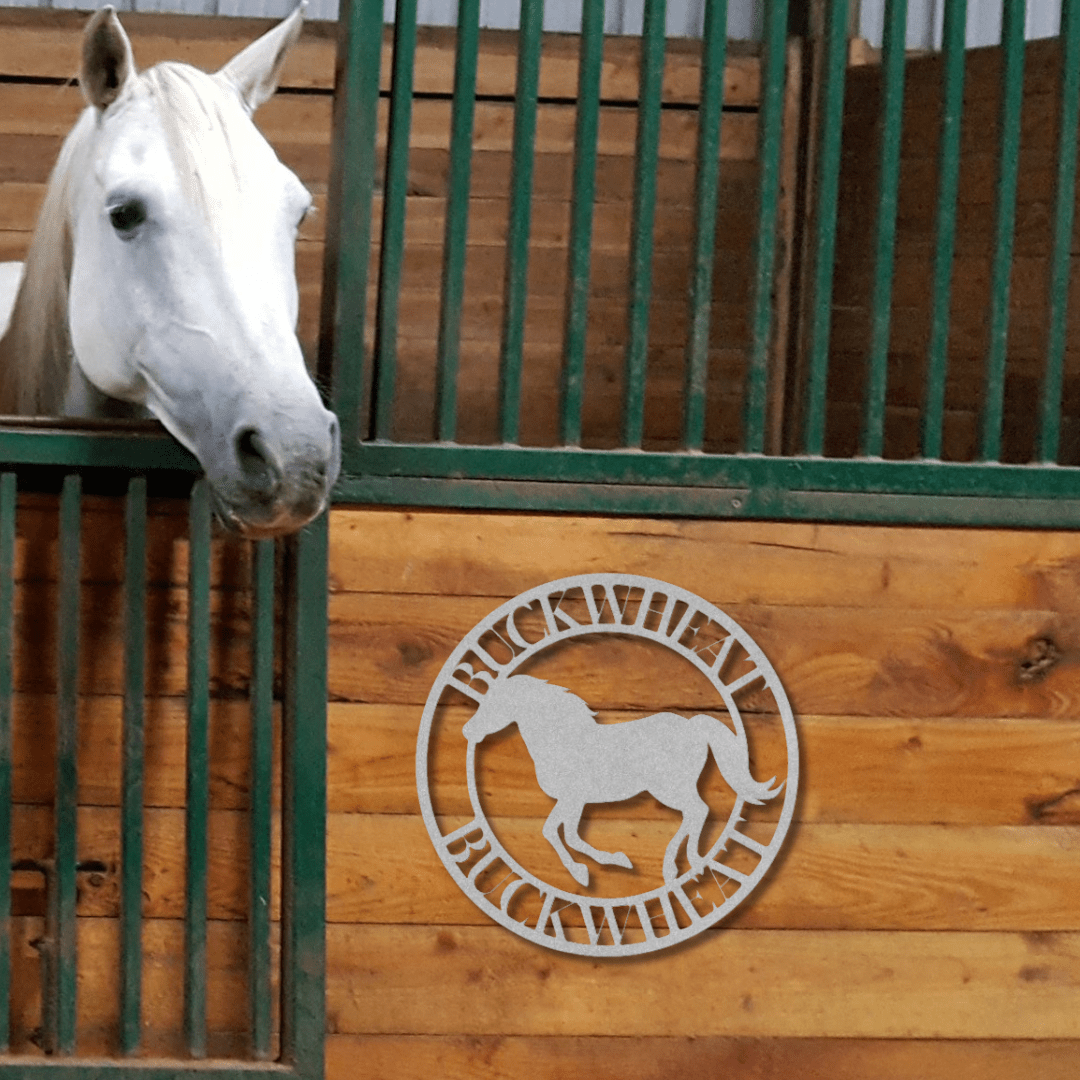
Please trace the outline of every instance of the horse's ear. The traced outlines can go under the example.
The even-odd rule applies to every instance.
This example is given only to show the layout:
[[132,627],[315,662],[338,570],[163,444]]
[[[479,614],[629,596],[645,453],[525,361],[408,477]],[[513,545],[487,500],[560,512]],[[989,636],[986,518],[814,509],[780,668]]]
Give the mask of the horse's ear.
[[136,70],[130,42],[112,6],[105,6],[92,17],[84,33],[80,84],[87,102],[103,111],[118,98],[129,80],[135,76]]
[[278,25],[241,51],[218,72],[217,76],[235,89],[249,113],[253,112],[273,95],[277,87],[282,65],[289,50],[299,37],[301,31],[306,0],[301,0],[296,9]]

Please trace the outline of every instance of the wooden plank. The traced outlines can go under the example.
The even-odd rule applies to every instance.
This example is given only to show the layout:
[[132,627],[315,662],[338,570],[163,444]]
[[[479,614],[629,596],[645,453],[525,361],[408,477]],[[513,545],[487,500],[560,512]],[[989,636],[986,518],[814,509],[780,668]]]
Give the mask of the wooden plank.
[[[413,148],[410,153],[410,191],[419,195],[442,196],[446,194],[448,151],[440,148]],[[573,159],[563,154],[537,153],[534,162],[534,198],[567,201],[571,196]],[[471,193],[474,198],[506,198],[510,173],[510,153],[496,151],[474,151]],[[691,161],[661,160],[657,172],[657,205],[669,204],[682,207],[689,213],[693,205],[694,166]],[[598,204],[606,202],[628,203],[632,198],[632,170],[627,171],[625,159],[614,155],[604,155],[597,160],[596,200]],[[732,203],[737,192],[744,210],[748,198],[756,196],[756,164],[751,161],[732,161],[725,164],[720,186]]]
[[[797,717],[802,776],[796,819],[808,823],[1000,825],[1080,825],[1080,777],[1075,720],[965,719],[961,724],[950,718],[828,717],[802,714]],[[416,803],[415,750],[421,712],[416,706],[330,704],[328,801],[331,812],[413,814]],[[500,799],[502,813],[542,816],[551,806],[536,789],[531,763],[513,752],[499,760],[507,778]],[[470,804],[459,770],[436,761],[432,777],[446,812],[464,812]],[[646,819],[667,813],[645,799],[624,810],[629,820]],[[767,737],[769,724],[758,725],[751,719],[748,724],[755,746]],[[760,814],[767,820],[773,809]]]
[[[183,695],[186,691],[186,589],[152,588],[148,590],[148,661],[147,692],[150,697]],[[90,584],[82,588],[82,634],[96,645],[81,668],[81,694],[119,694],[122,690],[122,616],[119,591],[115,587]],[[55,586],[35,583],[17,590],[15,611],[16,627],[16,689],[26,693],[52,693],[54,678],[51,672],[56,631],[40,618],[40,611],[54,609]],[[219,696],[247,691],[249,602],[245,593],[217,589],[212,595],[211,679],[213,692]]]
[[1074,1039],[1080,1036],[1075,1000],[1080,971],[1080,936],[1073,934],[981,934],[936,932],[720,931],[662,960],[654,957],[611,964],[547,952],[497,927],[457,928],[329,925],[327,1021],[332,1032],[359,1034],[552,1035],[824,1037],[831,1038]]
[[[769,607],[725,603],[724,609],[759,645],[777,669],[797,714],[1002,717],[1062,717],[1072,715],[1080,698],[1080,671],[1068,660],[1080,650],[1080,622],[1047,609],[963,612],[861,608]],[[494,607],[489,599],[426,596],[337,594],[331,596],[329,686],[332,699],[421,705],[452,648]],[[678,700],[656,686],[656,664],[669,655],[639,640],[585,638],[565,655],[537,658],[531,673],[569,685],[594,708],[619,707],[637,709],[706,708],[715,705],[704,691],[680,684]],[[771,708],[755,688],[740,699],[740,708],[750,712]]]
[[[85,695],[80,702],[79,751],[79,801],[82,806],[115,807],[119,805],[122,700],[119,696]],[[146,741],[145,804],[148,810],[155,807],[182,807],[185,803],[185,751],[186,709],[184,697],[150,697],[146,703]],[[51,804],[53,793],[51,755],[41,750],[52,742],[56,702],[50,695],[19,695],[15,697],[13,724],[14,800],[19,803]],[[213,701],[211,707],[210,805],[216,809],[240,809],[247,806],[250,763],[248,706],[245,700]]]
[[[961,724],[947,718],[827,717],[800,715],[798,722],[803,783],[796,819],[809,823],[1001,825],[1080,825],[1076,723],[1070,720],[967,719]],[[331,703],[329,710],[328,806],[332,813],[411,814],[416,806],[415,750],[421,710],[414,706]],[[97,696],[84,698],[81,707],[79,763],[81,806],[116,807],[119,800],[120,699]],[[184,806],[184,704],[181,698],[156,698],[148,701],[146,807]],[[51,735],[53,702],[49,697],[16,695],[14,725],[14,799],[21,804],[50,804],[52,797],[51,760],[40,751]],[[245,809],[248,789],[247,705],[240,700],[213,703],[210,803],[213,809]],[[503,792],[504,813],[541,816],[548,805],[535,788],[531,763],[515,754],[501,763],[515,779]],[[454,771],[438,767],[434,778],[446,807],[463,811],[468,803],[463,781]],[[646,800],[624,809],[628,821],[660,817],[664,812]],[[754,742],[767,737],[767,727],[749,723]]]
[[[1075,901],[1080,881],[1075,851],[1080,831],[1058,827],[1009,827],[814,825],[800,826],[785,846],[782,867],[724,925],[759,930],[1080,931],[1080,906]],[[490,919],[466,897],[442,866],[418,815],[334,815],[328,819],[328,918],[331,923],[443,926],[488,926]],[[624,896],[659,888],[664,850],[679,825],[679,816],[669,811],[666,820],[624,820],[613,810],[586,816],[589,841],[602,850],[623,850],[635,865],[632,871],[606,869],[589,860],[591,896]],[[530,818],[488,818],[504,846],[523,866],[556,888],[581,892],[539,832],[546,813]],[[568,910],[563,925],[582,927],[580,912]],[[691,904],[699,895],[693,884],[683,890]],[[480,885],[498,887],[498,876]],[[757,838],[767,843],[768,829]]]
[[[185,912],[185,829],[183,809],[147,808],[144,815],[143,917],[149,919],[183,919]],[[216,920],[246,920],[249,901],[248,862],[245,854],[247,839],[247,814],[246,810],[213,810],[209,815],[207,891],[209,918]],[[105,868],[79,874],[78,916],[118,918],[120,901],[119,884],[120,842],[117,811],[111,807],[81,807],[78,814],[78,861]],[[51,815],[48,807],[15,805],[13,817],[13,859],[44,861],[51,855]],[[280,839],[275,818],[273,853],[275,869],[271,908],[273,919],[280,919]],[[44,883],[42,879],[42,900],[44,904]]]
[[[0,232],[28,234],[19,241],[24,251],[44,198],[47,169],[39,180],[10,180],[0,184]],[[718,226],[718,244],[737,249],[750,244],[744,197],[752,191],[754,177],[745,169],[722,189]],[[493,188],[490,195],[475,194],[470,203],[469,246],[504,246],[507,209],[506,195]],[[553,194],[534,198],[530,246],[534,248],[566,248],[570,202]],[[415,194],[408,197],[405,238],[409,245],[441,243],[446,201],[442,194]],[[626,193],[600,191],[595,213],[595,250],[627,251]],[[686,206],[679,202],[660,202],[656,222],[656,249],[686,249],[693,223]],[[322,242],[325,232],[325,196],[316,191],[313,212],[305,220],[299,233],[301,242]],[[377,233],[381,219],[382,199],[377,194],[374,201],[373,230]]]
[[[469,248],[465,271],[466,294],[477,301],[489,298],[501,301],[505,246],[495,241]],[[531,248],[529,266],[530,298],[554,298],[561,301],[565,293],[567,274],[567,261],[565,247],[541,244]],[[402,259],[403,287],[411,292],[439,293],[442,245],[431,244],[429,234],[424,241],[407,246]],[[742,230],[737,230],[735,238],[729,237],[718,254],[724,261],[714,279],[713,292],[716,297],[731,305],[747,291],[744,286],[749,269],[749,243],[742,245]],[[623,299],[627,291],[628,261],[624,250],[595,248],[591,262],[590,293],[593,297]],[[689,279],[685,250],[668,246],[654,255],[653,266],[658,279],[653,294],[654,301],[663,301],[667,296],[683,299]],[[314,284],[313,268],[301,267],[310,271],[304,278]],[[375,250],[370,255],[373,266],[378,266],[378,254]],[[403,336],[409,336],[410,326],[401,328]]]
[[755,603],[761,605],[970,610],[1028,608],[1080,612],[1080,536],[1072,532],[1044,532],[861,526],[822,526],[810,523],[753,522],[550,516],[539,514],[484,514],[448,511],[422,513],[340,507],[331,513],[331,589],[340,592],[425,593],[510,599],[528,583],[554,580],[595,566],[599,557],[624,571],[684,583],[718,605]]
[[[956,364],[984,357],[987,346],[983,315],[989,302],[989,273],[994,243],[1001,49],[971,50],[966,63],[957,231],[949,346],[950,388],[967,405],[981,400],[982,373],[969,364],[958,374]],[[1052,200],[1055,170],[1060,42],[1054,39],[1028,45],[1025,60],[1021,170],[1025,179],[1018,194],[1009,329],[1009,370],[1041,375],[1046,345],[1045,264],[1052,244],[1046,208]],[[907,69],[890,372],[893,358],[924,356],[929,325],[929,298],[925,293],[935,234],[934,202],[925,192],[936,190],[941,61],[936,57],[910,61]],[[876,169],[878,111],[880,106],[880,68],[854,70],[846,104],[843,197],[845,212],[838,237],[837,305],[832,341],[836,355],[866,353],[870,303],[866,293],[874,208],[866,178]],[[1038,387],[1014,382],[1007,388],[1004,439],[1005,461],[1032,461]],[[886,457],[918,453],[917,419],[890,408]],[[830,412],[834,435],[829,453],[850,453],[860,421],[856,411],[845,409]],[[967,431],[975,421],[953,415],[947,422],[948,455],[970,458],[978,453]],[[1076,401],[1072,397],[1065,403],[1066,446],[1076,425]],[[1068,351],[1066,370],[1080,370],[1080,358]],[[1070,330],[1077,307],[1071,304]]]
[[[1080,881],[1075,852],[1079,830],[1053,826],[1020,827],[802,824],[786,849],[782,871],[726,924],[747,929],[1027,931],[1080,931],[1080,907],[1074,901]],[[329,923],[487,926],[490,920],[460,890],[438,860],[421,819],[413,814],[332,814],[328,815],[327,916]],[[621,806],[592,811],[585,819],[590,841],[602,849],[625,851],[635,866],[631,872],[605,869],[590,861],[590,895],[614,897],[658,888],[664,851],[678,825],[678,814],[626,818]],[[182,919],[185,910],[184,810],[180,808],[146,810],[143,912],[146,918]],[[247,909],[246,811],[214,810],[209,817],[208,911],[213,920],[246,920]],[[105,868],[80,875],[78,915],[117,917],[119,840],[114,808],[81,807],[78,828],[80,862]],[[550,803],[538,816],[489,818],[502,843],[523,865],[557,888],[577,889],[540,831]],[[50,809],[16,805],[13,820],[13,859],[41,861],[50,857]],[[281,917],[276,871],[270,909],[273,920]],[[762,823],[749,828],[763,843],[770,839],[772,824]],[[280,870],[279,839],[275,823],[273,861]],[[684,888],[689,904],[699,899],[697,885]],[[563,921],[568,927],[583,925],[571,910]]]
[[[53,496],[24,493],[19,498],[16,545],[15,580],[21,582],[54,582],[57,578],[57,499]],[[86,535],[82,563],[82,582],[100,585],[119,584],[123,579],[123,504],[119,500],[106,497],[85,496],[83,515]],[[151,499],[147,528],[147,583],[158,588],[186,582],[188,565],[187,516],[186,504],[181,501]],[[250,582],[250,550],[247,541],[223,533],[214,537],[211,547],[211,584],[216,589],[247,590]]]
[[[79,961],[78,1029],[80,1052],[87,1045],[113,1049],[118,1018],[118,920],[106,918],[79,918],[77,927]],[[150,919],[143,922],[143,994],[144,1046],[149,1052],[175,1050],[182,1014],[183,980],[176,975],[183,953],[183,921]],[[245,988],[247,967],[246,928],[241,922],[208,922],[208,1023],[212,1031],[243,1032],[247,1029],[247,997]],[[28,1040],[39,1023],[40,963],[35,942],[42,933],[42,919],[34,917],[13,918],[13,953],[12,1050],[32,1050]]]
[[[78,89],[72,86],[42,87],[31,84],[11,83],[3,86],[0,135],[65,136],[86,104]],[[329,145],[332,104],[331,95],[278,93],[254,116],[258,127],[274,146]],[[477,151],[511,151],[513,101],[478,100],[476,104],[473,146]],[[413,103],[410,145],[417,148],[442,149],[448,147],[451,101],[435,98],[416,98]],[[575,105],[544,102],[538,108],[536,152],[571,154],[574,139]],[[633,109],[606,106],[600,110],[598,151],[604,155],[633,156],[636,143],[636,115]],[[660,154],[664,160],[692,161],[695,150],[696,113],[691,110],[665,109],[661,117]],[[756,156],[757,119],[754,112],[728,113],[722,128],[721,154],[724,159],[750,161]],[[379,140],[385,140],[389,103],[381,99],[379,111]]]
[[[1045,341],[1045,325],[1031,310],[1021,310],[1010,324],[1009,339],[1010,359],[1014,356],[1030,363],[1040,359]],[[896,307],[893,312],[892,347],[903,353],[916,353],[924,346],[929,315],[925,308]],[[967,317],[953,322],[950,328],[950,353],[972,357],[985,356],[986,344],[986,329],[982,319]],[[848,350],[859,347],[864,339],[865,313],[854,309],[837,308],[834,317],[834,343],[838,349]],[[1070,329],[1077,319],[1070,315]]]
[[[625,331],[625,322],[621,326],[599,323],[592,326],[582,419],[582,446],[618,446],[620,441],[624,352],[617,344]],[[427,441],[434,431],[434,359],[437,354],[437,341],[408,338],[399,342],[394,433],[398,440]],[[484,444],[498,441],[498,404],[496,398],[499,342],[474,337],[460,367],[458,442]],[[524,406],[519,439],[523,445],[560,445],[558,375],[561,368],[561,342],[527,342],[524,350],[523,397]],[[681,348],[659,347],[651,351],[643,446],[675,450],[681,437],[680,415],[684,386],[681,370],[684,352]],[[711,348],[706,418],[706,449],[718,452],[736,452],[741,408],[741,379],[745,358],[739,350]]]
[[748,1037],[574,1037],[369,1035],[357,1036],[329,1034],[326,1045],[327,1080],[410,1080],[414,1077],[436,1075],[447,1080],[518,1080],[525,1075],[538,1080],[655,1080],[659,1077],[738,1077],[742,1080],[763,1080],[767,1077],[796,1077],[803,1080],[955,1080],[959,1077],[1000,1080],[1039,1076],[1040,1080],[1073,1080],[1080,1043],[1064,1040],[975,1040],[767,1039]]
[[[179,60],[206,70],[215,70],[279,21],[266,19],[220,18],[123,11],[121,18],[132,44],[137,65],[144,69],[163,60]],[[82,32],[88,18],[84,12],[49,9],[3,9],[0,13],[0,74],[8,77],[63,78],[78,76]],[[305,24],[301,39],[288,56],[281,84],[286,87],[333,89],[336,23],[311,21]]]
[[[564,251],[568,242],[570,202],[538,197],[533,202],[530,239],[530,251],[549,249]],[[407,204],[406,241],[409,248],[425,246],[430,249],[424,255],[431,257],[431,248],[440,248],[445,218],[445,199],[441,197],[417,197],[410,198]],[[506,244],[507,198],[503,197],[475,197],[470,199],[469,248],[502,247]],[[593,253],[616,252],[624,254],[629,250],[629,231],[625,206],[618,201],[598,204],[594,213]],[[684,256],[692,235],[693,222],[684,207],[667,204],[659,207],[656,217],[654,241],[657,252],[681,252]],[[722,204],[718,216],[717,241],[728,257],[741,252],[749,253],[751,238],[741,203]],[[381,223],[382,199],[376,196],[373,229]],[[322,232],[306,233],[309,239],[322,239]],[[666,288],[666,282],[657,281],[658,288]]]
[[[277,20],[123,12],[122,19],[139,66],[144,69],[163,60],[180,60],[209,71],[222,66],[237,52],[276,24]],[[15,77],[65,77],[77,73],[79,44],[86,17],[76,12],[5,9],[0,12],[0,75]],[[336,46],[336,23],[309,20],[285,63],[281,83],[282,88],[333,90]],[[427,94],[451,94],[456,34],[452,28],[420,27],[416,55],[416,91]],[[516,35],[513,31],[481,31],[477,93],[484,96],[512,96],[515,90]],[[576,98],[578,49],[574,34],[544,34],[539,90],[542,97]],[[639,49],[632,38],[610,37],[606,42],[600,94],[606,100],[637,101]],[[695,104],[699,96],[700,42],[674,39],[667,46],[663,100],[683,104]],[[725,104],[746,107],[756,104],[760,95],[760,64],[756,56],[737,54],[729,58],[725,80]],[[393,31],[388,27],[384,32],[381,66],[381,88],[388,91]]]
[[[719,1036],[861,1038],[1076,1039],[1075,984],[1080,968],[1080,936],[1075,934],[798,932],[734,930],[709,934],[661,962],[649,959],[604,965],[539,949],[497,926],[452,928],[329,925],[327,931],[329,1029],[338,1034],[556,1036]],[[116,919],[80,918],[79,1031],[108,1035],[116,1024]],[[213,921],[209,924],[209,1024],[212,1030],[244,1031],[246,1006],[244,924]],[[149,919],[144,925],[144,1012],[150,1029],[167,1031],[177,1023],[183,989],[173,970],[182,940],[182,921]],[[23,1044],[36,1019],[38,961],[29,941],[40,933],[40,918],[16,919],[17,988],[15,1026]]]
[[[654,301],[650,309],[650,347],[684,346],[686,337],[686,298],[665,297],[663,301]],[[410,329],[404,336],[427,341],[434,340],[436,335],[439,293],[410,290],[401,297],[399,320],[402,326]],[[562,316],[563,298],[539,295],[530,297],[526,315],[526,340],[535,343],[561,343],[563,336]],[[626,304],[625,297],[591,297],[589,307],[589,332],[608,337],[610,345],[625,341]],[[492,296],[467,296],[463,304],[462,340],[491,340],[502,304]],[[730,348],[746,343],[748,334],[747,313],[744,305],[730,303],[716,305],[710,343],[713,347]]]

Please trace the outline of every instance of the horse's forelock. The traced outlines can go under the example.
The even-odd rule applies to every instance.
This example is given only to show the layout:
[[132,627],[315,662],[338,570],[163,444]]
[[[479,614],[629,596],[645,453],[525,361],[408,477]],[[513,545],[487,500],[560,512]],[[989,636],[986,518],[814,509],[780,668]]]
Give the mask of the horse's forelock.
[[234,124],[241,116],[229,96],[231,92],[210,76],[186,64],[166,61],[158,64],[141,74],[140,79],[154,101],[168,141],[169,149],[187,195],[213,224],[219,224],[231,195],[239,196],[241,182],[232,141]]

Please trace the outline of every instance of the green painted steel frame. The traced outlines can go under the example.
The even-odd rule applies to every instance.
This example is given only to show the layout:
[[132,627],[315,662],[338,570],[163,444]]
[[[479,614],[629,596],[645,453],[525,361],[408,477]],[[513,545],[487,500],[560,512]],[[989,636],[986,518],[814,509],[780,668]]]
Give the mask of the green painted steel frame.
[[[129,431],[75,424],[27,422],[0,430],[0,850],[0,883],[10,882],[13,587],[17,485],[20,470],[45,468],[62,475],[60,533],[61,570],[57,630],[66,648],[58,649],[59,717],[55,866],[48,867],[51,923],[57,946],[45,957],[45,1038],[53,1043],[54,1055],[39,1059],[6,1053],[11,969],[8,936],[0,934],[1,1079],[55,1077],[59,1080],[184,1080],[207,1074],[227,1080],[322,1080],[325,1025],[325,866],[327,517],[323,517],[283,544],[284,693],[282,747],[283,839],[279,1060],[270,1061],[269,837],[271,785],[266,777],[252,787],[265,806],[253,807],[253,905],[261,901],[251,921],[251,1060],[206,1058],[205,871],[206,784],[205,729],[208,672],[204,636],[209,617],[209,506],[203,481],[196,482],[192,495],[191,658],[195,678],[189,708],[195,721],[196,752],[189,764],[188,832],[189,866],[197,881],[188,899],[184,1025],[191,1059],[155,1059],[135,1056],[141,1032],[139,976],[142,854],[142,783],[146,521],[147,478],[161,470],[190,475],[196,472],[195,460],[154,425],[134,425]],[[120,958],[118,1058],[77,1057],[76,1027],[75,887],[76,729],[82,474],[126,476],[125,663],[122,836],[122,937],[130,946]],[[274,546],[263,542],[253,546],[253,585],[257,604],[252,684],[253,754],[269,764],[272,681]],[[8,884],[0,896],[0,913],[6,921],[10,903]]]
[[725,518],[784,518],[827,521],[1069,528],[1080,526],[1080,468],[922,461],[894,461],[589,450],[365,444],[357,458],[364,466],[362,475],[351,475],[340,482],[336,493],[341,502],[381,504]]
[[[763,457],[777,241],[788,0],[766,0],[763,20],[759,204],[741,455],[701,453],[709,303],[707,252],[701,248],[715,211],[719,79],[726,41],[714,26],[724,3],[712,0],[703,76],[695,267],[690,315],[682,450],[663,453],[639,450],[651,236],[651,186],[656,166],[654,126],[662,64],[661,2],[648,3],[642,48],[640,121],[636,162],[623,450],[580,449],[590,208],[573,206],[564,365],[560,398],[562,447],[533,448],[517,446],[518,324],[502,330],[516,344],[501,376],[501,445],[471,446],[454,443],[453,395],[441,394],[436,443],[401,444],[388,439],[385,425],[372,426],[361,406],[365,383],[381,379],[377,355],[365,371],[363,287],[368,254],[339,237],[338,255],[350,269],[327,274],[336,286],[322,370],[335,381],[335,401],[357,411],[344,417],[344,474],[334,494],[338,502],[718,517],[775,517],[837,521],[1049,527],[1080,526],[1080,469],[1046,461],[1057,446],[1068,244],[1075,171],[1078,74],[1068,66],[1062,79],[1055,250],[1048,373],[1042,396],[1040,461],[1029,465],[1001,464],[998,438],[1012,240],[1016,137],[1023,55],[1021,0],[1008,0],[1004,46],[1008,49],[1000,144],[1002,167],[996,244],[999,318],[990,337],[981,461],[958,463],[941,461],[949,289],[954,241],[964,63],[965,0],[947,0],[937,230],[933,270],[936,296],[930,339],[922,460],[882,460],[905,59],[903,49],[904,0],[888,3],[873,311],[860,457],[824,459],[830,322],[846,57],[847,0],[825,0],[824,59],[810,262],[809,351],[801,457]],[[358,122],[338,130],[330,220],[339,220],[352,192],[367,197],[376,151],[374,124],[362,122],[373,107],[378,63],[370,40],[355,29],[376,24],[382,0],[352,0],[341,39],[339,115]],[[599,34],[585,17],[574,199],[592,199]],[[517,103],[513,168],[526,188],[531,166],[537,52],[536,3],[523,14],[519,71],[526,74]],[[514,198],[509,242],[520,267],[527,257],[528,218],[520,192]],[[1066,4],[1063,38],[1069,64],[1080,64],[1080,21],[1072,1]],[[457,81],[459,92],[474,94],[476,40],[471,25],[462,60],[470,77]],[[469,180],[467,162],[460,160],[450,195],[464,220]],[[444,302],[460,310],[462,282],[444,277]],[[506,311],[520,311],[520,281],[509,276]],[[350,237],[366,243],[371,231],[361,221]],[[446,271],[464,262],[460,240]],[[467,114],[469,102],[455,101],[455,113]]]

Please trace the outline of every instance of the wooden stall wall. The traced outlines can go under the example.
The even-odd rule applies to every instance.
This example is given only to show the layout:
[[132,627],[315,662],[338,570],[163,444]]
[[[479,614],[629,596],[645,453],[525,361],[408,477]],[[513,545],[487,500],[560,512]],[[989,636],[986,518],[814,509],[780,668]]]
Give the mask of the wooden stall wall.
[[[1080,1049],[1080,860],[1080,743],[1076,718],[1080,689],[1080,539],[1075,534],[675,521],[546,515],[338,509],[331,516],[327,1001],[327,1080],[413,1080],[417,1077],[645,1080],[671,1074],[842,1080],[1071,1079]],[[414,754],[424,702],[444,660],[473,625],[509,597],[563,575],[615,569],[677,583],[719,605],[756,639],[776,668],[797,714],[802,774],[795,822],[778,866],[728,923],[668,952],[614,962],[562,955],[529,944],[482,916],[443,869],[419,815]],[[85,523],[83,637],[89,642],[80,719],[80,1049],[108,1051],[115,1045],[121,622],[122,507],[89,499]],[[152,514],[147,752],[144,1008],[147,1051],[175,1050],[179,1042],[183,889],[185,540],[182,507],[159,503]],[[249,774],[245,701],[249,611],[243,546],[220,540],[215,553],[211,763],[210,1020],[213,1053],[243,1052],[246,992],[244,812]],[[47,858],[52,767],[51,624],[41,618],[55,581],[55,511],[46,499],[24,497],[19,528],[18,672],[15,723],[15,859]],[[587,645],[574,651],[577,677],[610,720],[666,709],[697,712],[698,702],[673,700],[638,674],[631,644],[598,660]],[[27,1053],[38,1018],[42,877],[24,869],[15,883],[14,1048]],[[656,804],[608,807],[604,834],[661,850],[677,823]],[[515,820],[497,823],[537,837],[549,807],[526,763],[512,792]],[[752,733],[768,718],[750,696],[741,701]]]
[[[399,299],[399,371],[394,437],[423,440],[433,437],[434,383],[454,61],[454,32],[422,27],[416,56],[405,255]],[[492,30],[481,35],[462,339],[458,438],[466,442],[494,442],[517,36]],[[55,155],[84,103],[74,78],[84,15],[61,11],[3,10],[0,18],[0,260],[23,258]],[[525,444],[553,444],[558,440],[557,391],[563,332],[577,78],[577,37],[545,34],[540,73],[521,435]],[[631,38],[610,38],[605,47],[589,315],[589,345],[583,421],[585,444],[610,447],[618,441],[638,91],[638,42]],[[673,446],[679,430],[692,239],[700,42],[672,41],[666,58],[657,195],[646,446]],[[735,450],[741,423],[741,379],[748,344],[753,225],[756,218],[758,59],[733,47],[726,74],[707,433],[708,449]],[[301,294],[300,337],[312,355],[317,342],[334,66],[334,24],[310,24],[288,60],[279,92],[254,117],[279,154],[316,195],[316,211],[301,227],[297,261]],[[139,66],[176,58],[213,71],[271,24],[262,20],[123,14]],[[786,183],[782,208],[776,356],[784,349],[792,185]],[[381,163],[388,112],[391,44],[388,30],[383,52],[379,147]],[[381,198],[377,193],[369,295],[369,335],[373,332]],[[788,103],[794,108],[798,73],[793,62]],[[794,143],[785,146],[786,178],[792,174]]]
[[[644,520],[532,515],[341,510],[331,517],[331,575],[328,1072],[331,1077],[597,1077],[632,1080],[669,1076],[798,1077],[802,1080],[938,1080],[1073,1076],[1080,1043],[1079,829],[1080,538],[1072,534]],[[529,944],[482,916],[444,871],[419,817],[413,758],[423,704],[444,660],[468,630],[503,601],[547,580],[604,569],[639,573],[680,585],[716,603],[755,638],[777,669],[796,714],[802,753],[801,793],[785,857],[729,924],[670,951],[617,962],[568,957]],[[592,707],[635,717],[661,708],[698,712],[698,702],[670,700],[641,674],[631,643],[595,662],[589,646],[577,646],[575,677]],[[619,827],[627,845],[658,828],[660,851],[678,822],[652,803],[625,810]],[[538,831],[551,806],[526,767],[514,793],[525,821],[500,825]],[[764,718],[747,698],[750,730]]]
[[[1026,51],[1016,227],[1010,301],[1002,460],[1020,462],[1033,461],[1040,381],[1047,338],[1049,268],[1057,145],[1060,50],[1057,39],[1029,42]],[[949,370],[945,404],[944,453],[951,460],[977,458],[977,414],[982,398],[984,359],[988,345],[991,269],[993,256],[1002,52],[998,47],[967,52],[956,238],[948,344]],[[941,107],[942,64],[938,56],[911,58],[907,63],[886,428],[886,457],[909,457],[917,455],[925,360],[931,313]],[[881,70],[876,64],[848,70],[832,332],[832,364],[829,388],[830,454],[854,454],[860,425],[860,402],[869,337],[879,142]],[[1066,347],[1061,464],[1080,463],[1080,309],[1075,272],[1070,294]]]

